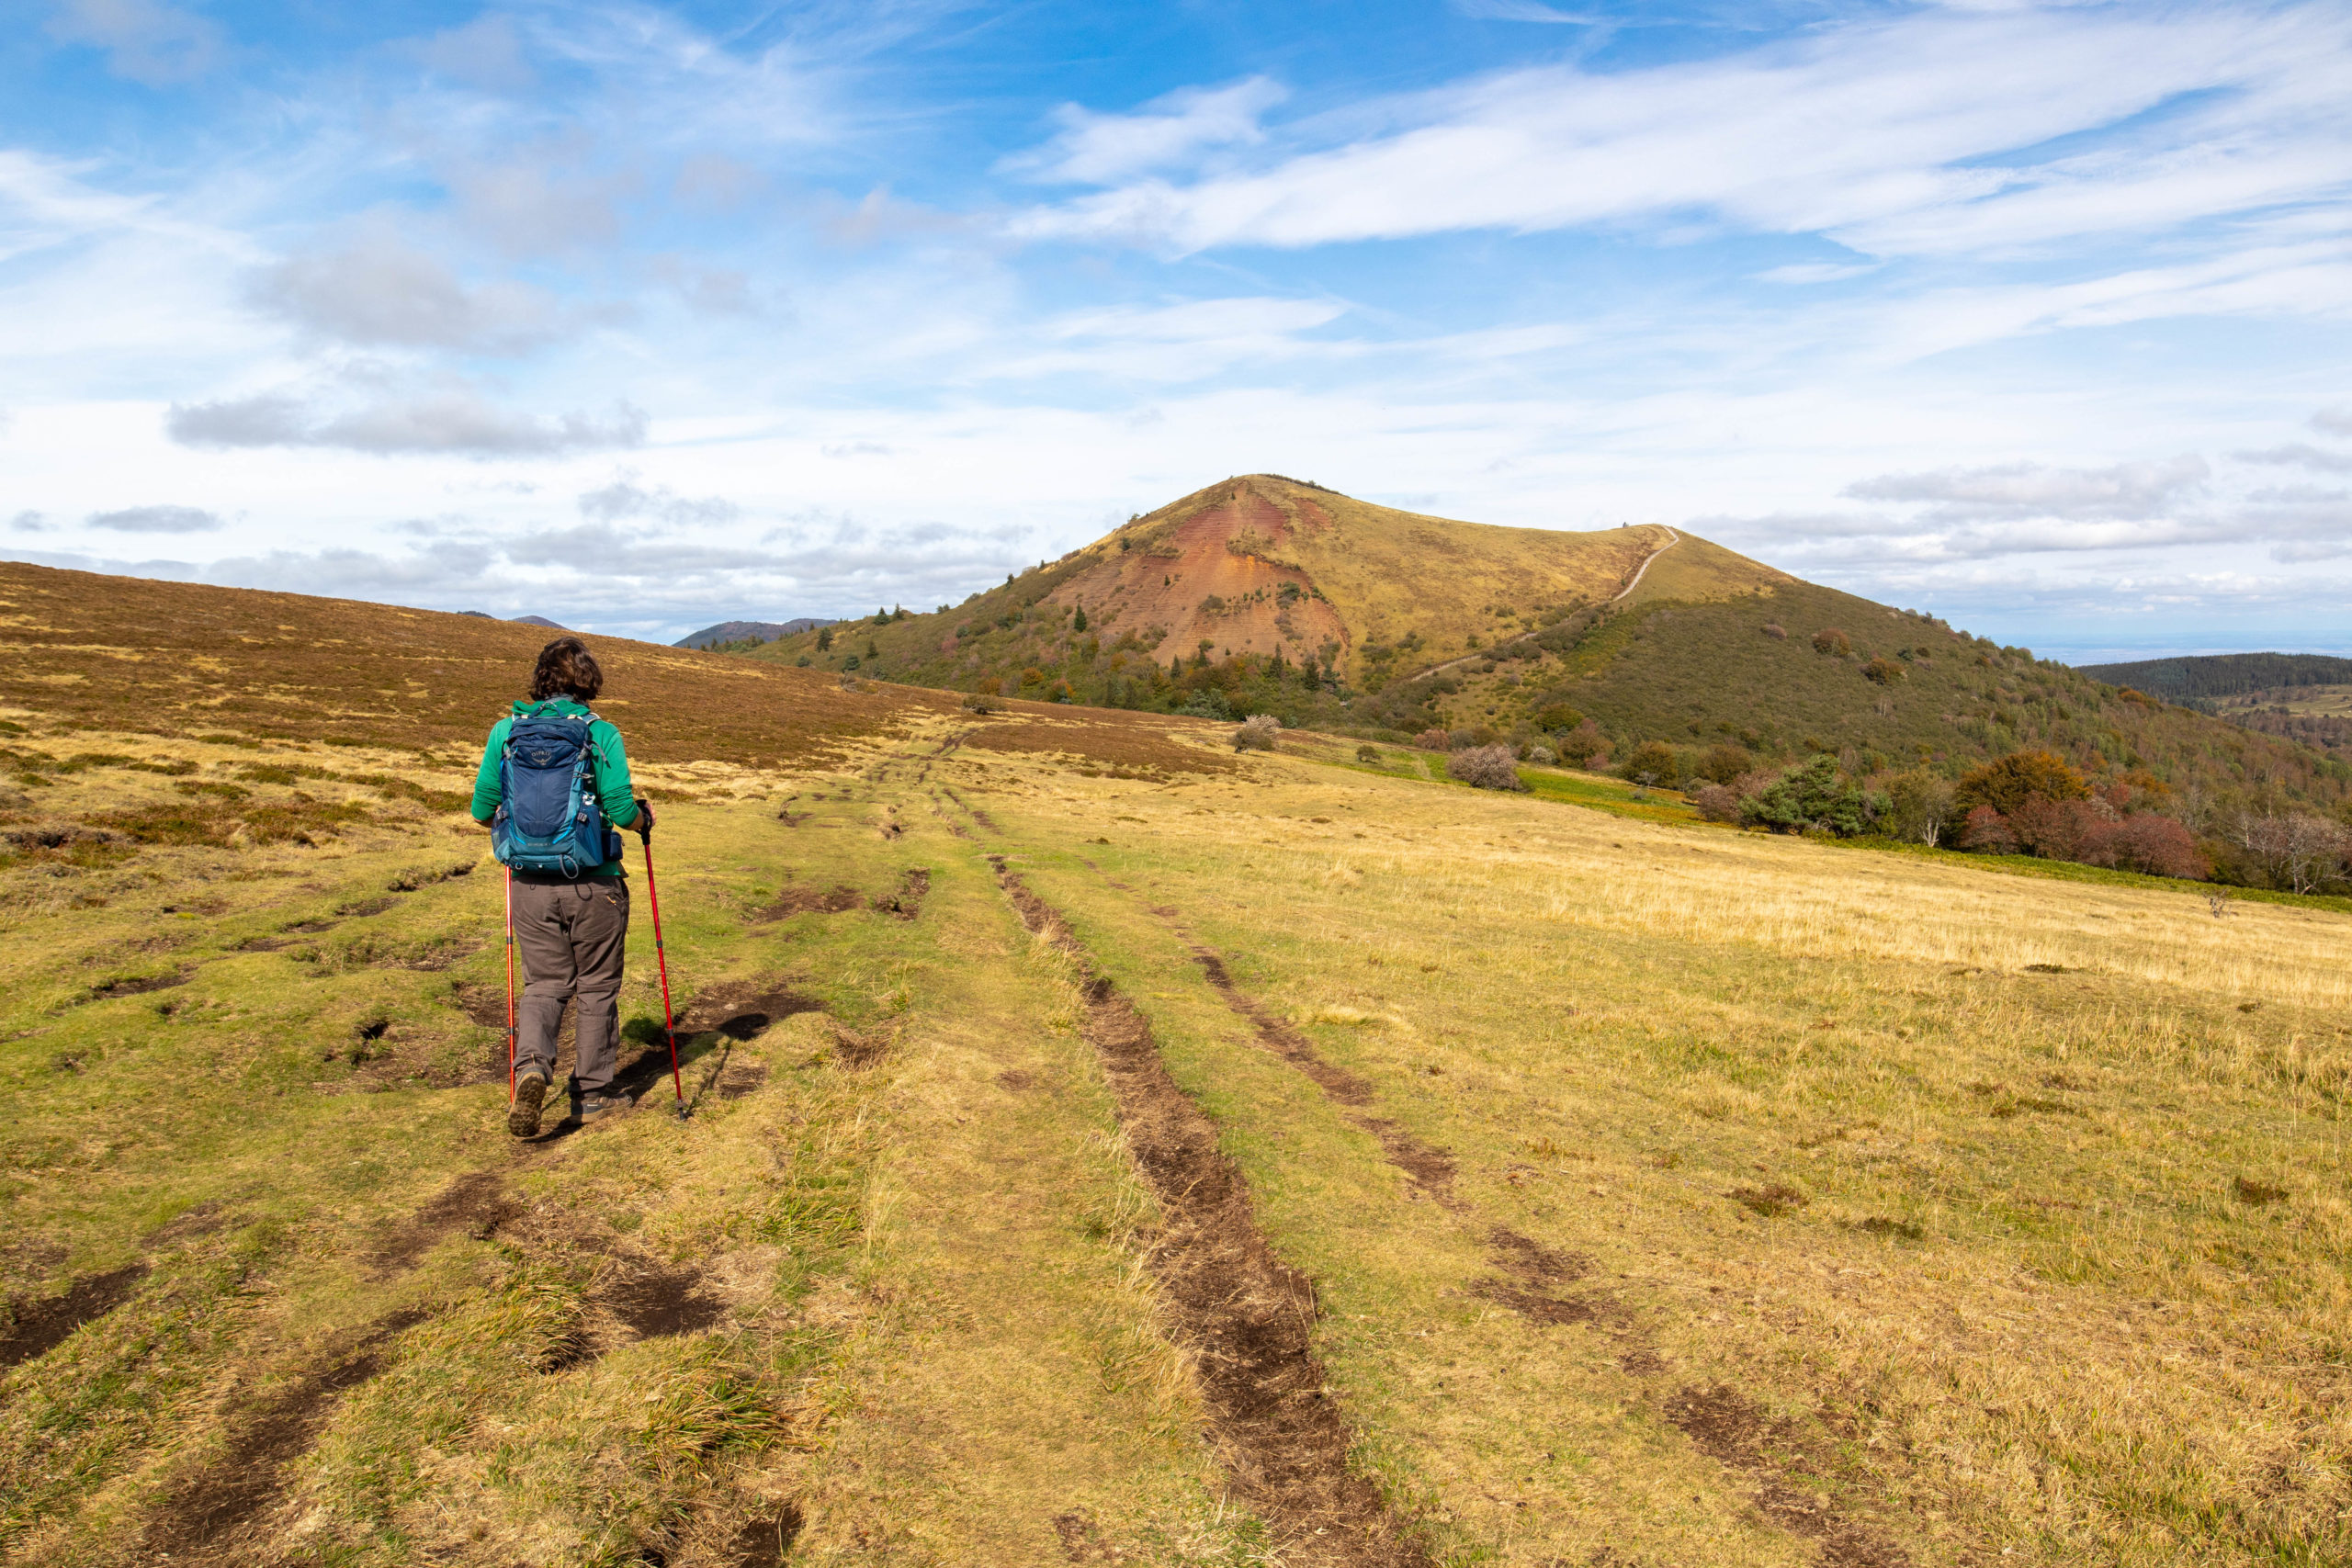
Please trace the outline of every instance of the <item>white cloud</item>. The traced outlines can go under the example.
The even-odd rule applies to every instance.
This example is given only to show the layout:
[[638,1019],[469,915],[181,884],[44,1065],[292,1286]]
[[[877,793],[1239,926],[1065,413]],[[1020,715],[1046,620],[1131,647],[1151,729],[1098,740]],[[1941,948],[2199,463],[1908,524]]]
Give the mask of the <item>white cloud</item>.
[[2260,450],[2241,450],[2231,455],[2238,460],[2261,465],[2301,467],[2325,472],[2352,473],[2352,454],[2325,450],[2305,443],[2291,443],[2276,447]]
[[734,503],[719,497],[689,498],[677,495],[666,486],[640,487],[635,471],[625,470],[605,486],[579,495],[576,504],[583,516],[605,524],[640,517],[672,525],[717,524],[733,521],[741,512]]
[[2186,455],[2170,459],[2128,463],[2099,469],[2057,468],[2027,462],[1939,472],[1883,475],[1852,483],[1842,493],[1859,500],[1928,504],[1924,517],[1935,524],[2052,519],[2073,522],[2139,522],[2165,517],[2201,496],[2211,471],[2202,457]]
[[545,293],[523,285],[503,282],[469,288],[441,261],[408,244],[385,223],[379,220],[341,246],[291,256],[258,273],[249,289],[254,303],[320,336],[350,344],[513,354],[543,344],[561,330],[564,314]]
[[578,451],[642,446],[648,431],[647,414],[623,400],[600,412],[574,411],[548,419],[498,408],[469,389],[453,389],[363,401],[338,409],[324,408],[306,394],[279,390],[229,400],[170,407],[164,425],[173,439],[186,446],[219,447],[311,446],[340,448],[379,455],[433,454],[474,457],[551,456]]
[[62,0],[48,25],[51,35],[61,42],[95,47],[107,51],[109,70],[119,76],[151,86],[163,86],[193,78],[210,69],[223,51],[220,28],[205,17],[152,0]]
[[91,514],[85,521],[89,526],[116,532],[143,534],[186,534],[215,531],[222,527],[222,520],[211,512],[178,505],[149,505]]
[[2312,427],[2327,434],[2344,436],[2352,436],[2352,407],[2324,410],[2312,415],[2310,422]]
[[485,13],[462,26],[409,42],[401,50],[428,70],[482,91],[517,94],[531,87],[537,78],[526,60],[521,37],[512,17]]
[[1261,141],[1259,117],[1287,96],[1285,88],[1265,77],[1254,77],[1221,89],[1188,88],[1162,96],[1134,114],[1103,116],[1069,104],[1055,112],[1062,129],[1046,146],[1003,161],[1001,168],[1042,181],[1100,185],[1184,162],[1207,150]]

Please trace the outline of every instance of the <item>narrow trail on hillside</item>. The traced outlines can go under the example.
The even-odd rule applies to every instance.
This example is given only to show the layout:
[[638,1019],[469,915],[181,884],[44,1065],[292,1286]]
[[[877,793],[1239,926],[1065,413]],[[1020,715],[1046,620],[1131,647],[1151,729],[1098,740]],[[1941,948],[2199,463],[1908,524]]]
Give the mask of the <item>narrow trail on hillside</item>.
[[[1681,535],[1669,525],[1657,525],[1666,529],[1669,539],[1644,558],[1623,588],[1603,603],[1603,607],[1622,602],[1638,588],[1650,566],[1661,556],[1681,542]],[[1529,632],[1487,649],[1481,649],[1428,668],[1413,678],[1419,679],[1435,675],[1460,665],[1492,657],[1502,650],[1528,641],[1541,634],[1537,632]]]
[[1219,1149],[1218,1129],[1170,1077],[1146,1020],[1098,969],[1059,914],[1033,893],[1000,853],[987,858],[1025,927],[1068,953],[1080,966],[1087,1010],[1082,1032],[1098,1052],[1126,1142],[1161,1208],[1164,1224],[1148,1260],[1168,1303],[1178,1339],[1193,1355],[1199,1385],[1238,1495],[1270,1522],[1289,1545],[1291,1562],[1333,1568],[1430,1568],[1431,1560],[1390,1515],[1374,1483],[1347,1466],[1353,1433],[1329,1393],[1311,1341],[1317,1306],[1313,1282],[1276,1257],[1259,1229],[1244,1179]]

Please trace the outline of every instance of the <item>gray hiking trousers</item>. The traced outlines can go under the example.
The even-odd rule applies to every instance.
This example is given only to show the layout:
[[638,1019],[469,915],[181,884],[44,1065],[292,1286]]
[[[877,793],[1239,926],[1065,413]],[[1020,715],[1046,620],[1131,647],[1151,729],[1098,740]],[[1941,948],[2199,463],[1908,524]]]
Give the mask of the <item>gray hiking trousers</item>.
[[557,1037],[567,1001],[577,1000],[574,1087],[582,1096],[609,1093],[616,1068],[618,1038],[617,1006],[630,905],[628,881],[618,877],[582,878],[576,881],[528,880],[517,875],[513,886],[514,934],[526,980],[519,1010],[516,1073],[536,1069],[552,1082],[557,1056]]

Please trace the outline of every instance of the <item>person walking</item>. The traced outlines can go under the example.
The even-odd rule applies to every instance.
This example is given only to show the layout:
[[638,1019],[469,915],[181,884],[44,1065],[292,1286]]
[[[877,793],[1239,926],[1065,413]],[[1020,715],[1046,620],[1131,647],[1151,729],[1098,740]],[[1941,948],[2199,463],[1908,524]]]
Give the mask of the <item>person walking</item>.
[[649,840],[655,821],[650,802],[634,797],[623,739],[616,727],[591,710],[604,681],[600,668],[581,638],[566,636],[547,643],[537,657],[528,697],[491,728],[475,783],[471,815],[492,831],[494,853],[508,869],[512,929],[526,974],[515,1051],[515,1083],[507,1128],[516,1137],[537,1136],[557,1056],[557,1036],[567,1002],[577,1001],[573,1101],[579,1121],[592,1121],[629,1103],[613,1091],[618,1050],[617,1001],[631,903],[618,828],[632,828]]

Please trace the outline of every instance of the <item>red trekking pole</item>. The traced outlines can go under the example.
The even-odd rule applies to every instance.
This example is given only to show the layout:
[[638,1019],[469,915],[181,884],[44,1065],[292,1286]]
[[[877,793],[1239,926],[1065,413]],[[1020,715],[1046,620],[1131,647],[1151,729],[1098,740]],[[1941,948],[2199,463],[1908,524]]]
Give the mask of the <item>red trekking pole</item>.
[[515,1088],[517,1034],[514,993],[514,942],[512,909],[512,871],[508,869],[505,877],[506,1010],[506,1042],[508,1046],[510,1106],[514,1102]]
[[683,1121],[687,1118],[687,1110],[684,1098],[664,951],[650,851],[650,835],[648,831],[642,839],[645,858],[649,904],[653,923],[657,958],[664,1007],[665,1036],[671,1053],[677,1116]]

